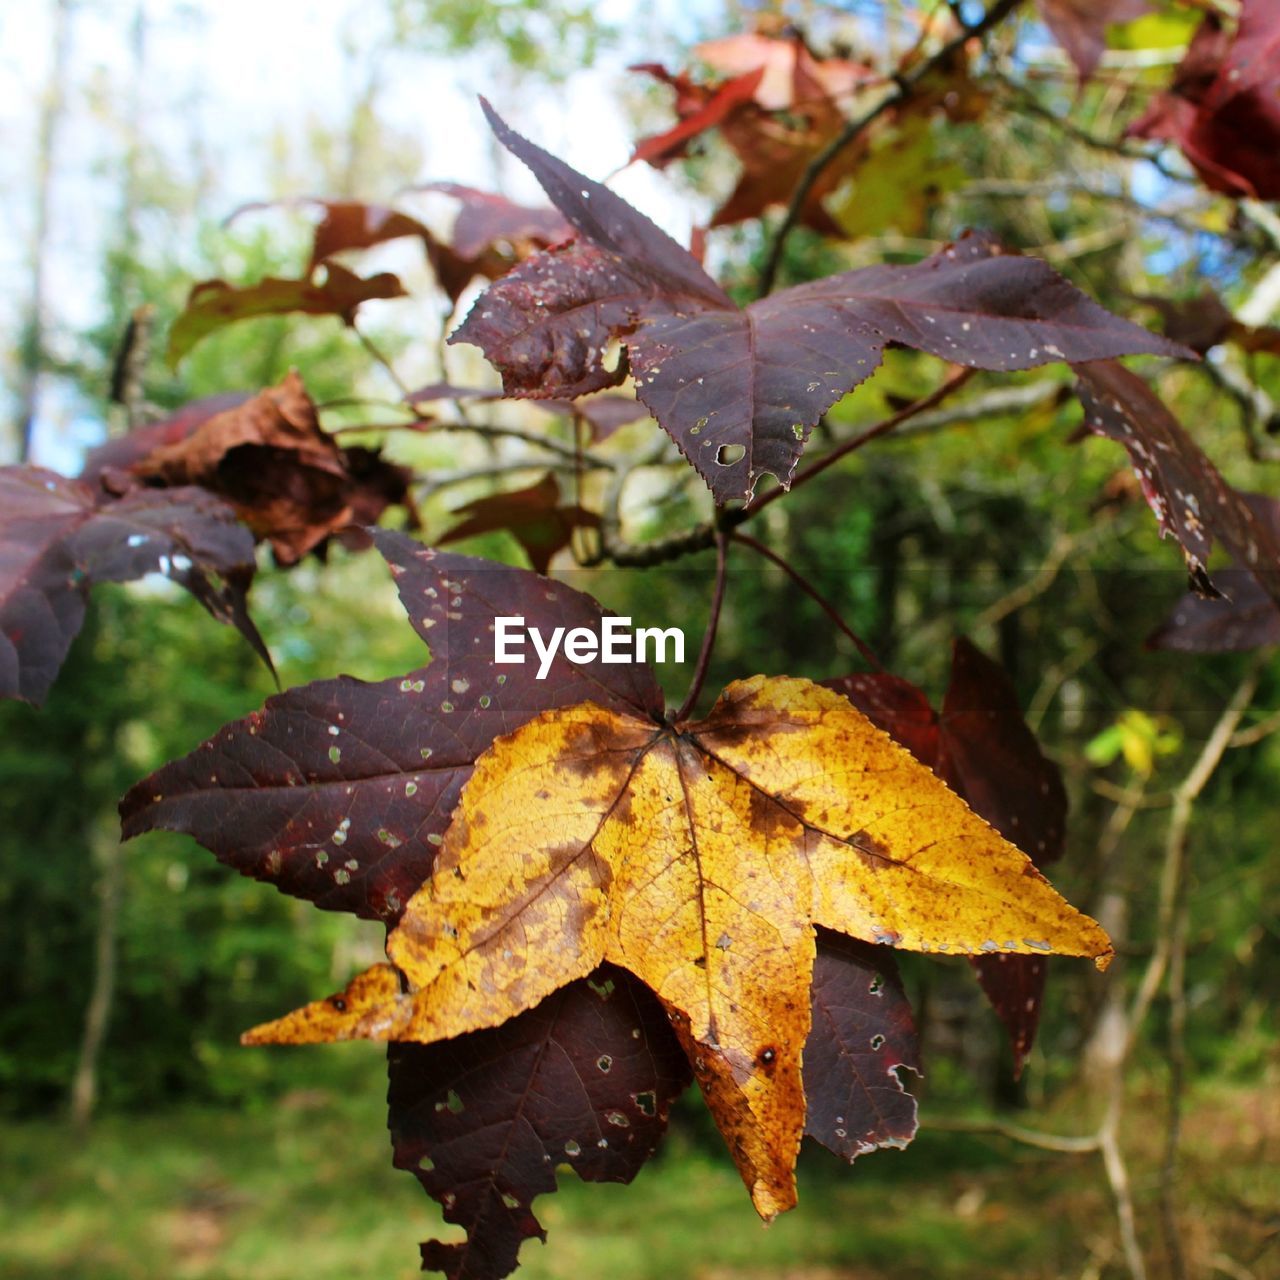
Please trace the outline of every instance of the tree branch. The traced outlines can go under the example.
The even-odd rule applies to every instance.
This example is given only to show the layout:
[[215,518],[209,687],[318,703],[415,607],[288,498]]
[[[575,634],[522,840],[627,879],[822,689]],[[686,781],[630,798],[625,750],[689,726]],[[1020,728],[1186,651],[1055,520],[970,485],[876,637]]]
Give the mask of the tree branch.
[[812,158],[793,192],[785,213],[771,240],[759,281],[757,296],[762,297],[772,292],[787,239],[797,223],[804,205],[819,178],[841,153],[888,110],[909,100],[916,92],[921,83],[972,39],[980,38],[1017,8],[1021,0],[997,0],[978,22],[963,26],[961,32],[908,73],[895,77],[892,88],[875,106],[846,123],[837,135]]

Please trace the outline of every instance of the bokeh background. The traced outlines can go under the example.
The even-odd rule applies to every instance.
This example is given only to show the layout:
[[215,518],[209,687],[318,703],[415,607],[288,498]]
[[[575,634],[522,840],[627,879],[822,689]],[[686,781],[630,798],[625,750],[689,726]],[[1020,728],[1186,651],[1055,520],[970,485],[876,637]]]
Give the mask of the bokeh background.
[[[697,1098],[682,1102],[664,1150],[630,1188],[581,1186],[569,1173],[537,1209],[551,1242],[524,1246],[524,1275],[899,1280],[945,1277],[1099,1277],[1123,1274],[1110,1196],[1097,1158],[1017,1143],[1009,1125],[1066,1135],[1091,1132],[1125,1001],[1152,950],[1156,872],[1168,834],[1170,798],[1244,673],[1256,669],[1259,692],[1193,814],[1182,1049],[1171,1053],[1169,1004],[1159,1000],[1126,1067],[1124,1122],[1141,1238],[1159,1275],[1158,1180],[1170,1079],[1178,1078],[1184,1112],[1179,1187],[1188,1255],[1198,1275],[1280,1275],[1280,1041],[1273,1002],[1280,963],[1280,858],[1276,858],[1280,677],[1275,661],[1144,652],[1142,642],[1184,588],[1175,550],[1161,544],[1113,445],[1068,442],[1080,413],[1068,397],[1042,396],[971,422],[908,433],[770,511],[766,534],[830,596],[893,669],[941,696],[953,636],[964,633],[1003,662],[1073,797],[1069,849],[1057,883],[1115,933],[1120,957],[1108,977],[1055,965],[1039,1046],[1018,1082],[996,1021],[961,963],[905,958],[925,1051],[920,1135],[908,1151],[875,1153],[849,1169],[817,1150],[802,1159],[800,1208],[763,1232]],[[18,1280],[277,1280],[417,1275],[416,1241],[443,1230],[435,1206],[389,1164],[383,1051],[367,1044],[272,1052],[239,1048],[239,1031],[341,984],[382,949],[377,926],[326,915],[231,873],[188,840],[156,834],[120,849],[114,804],[132,782],[262,702],[273,686],[241,641],[161,582],[97,590],[88,622],[45,709],[0,705],[0,1273]],[[411,184],[450,179],[534,201],[537,188],[485,133],[474,95],[483,91],[519,129],[626,196],[683,242],[733,183],[733,159],[714,144],[671,171],[625,166],[635,138],[669,123],[668,95],[625,69],[635,61],[687,66],[697,40],[742,31],[771,13],[882,62],[901,49],[916,7],[891,3],[758,6],[710,0],[482,3],[477,0],[34,0],[0,9],[0,345],[3,349],[0,461],[29,460],[74,474],[84,450],[122,427],[106,388],[128,316],[148,302],[162,334],[195,279],[295,273],[306,259],[306,220],[279,208],[226,218],[244,204],[310,195],[389,200]],[[842,243],[797,235],[783,267],[790,281],[887,258],[909,261],[975,224],[1039,254],[1120,313],[1150,322],[1138,299],[1214,288],[1235,307],[1252,298],[1277,252],[1223,198],[1171,186],[1154,167],[1098,151],[1028,114],[934,128],[924,162],[938,179],[909,210],[892,162],[857,195],[859,234]],[[344,671],[375,680],[421,661],[381,562],[339,551],[287,573],[263,571],[252,604],[286,686]],[[318,399],[394,392],[356,340],[332,321],[285,318],[232,325],[171,370],[156,349],[146,394],[158,410],[219,391],[269,386],[296,365]],[[780,574],[739,563],[710,684],[759,670],[825,678],[856,666],[850,646]],[[1027,17],[1005,39],[1042,103],[1090,132],[1115,136],[1147,86],[1166,80],[1196,17],[1186,8],[1156,6],[1127,60],[1123,28],[1109,74],[1081,93],[1043,28]],[[1160,389],[1233,482],[1275,494],[1277,475],[1213,380],[1187,367],[1160,372]],[[372,329],[410,383],[492,379],[472,351],[440,348],[449,310],[427,288],[414,300],[369,306]],[[569,573],[618,611],[701,632],[709,567],[698,560],[658,571]],[[881,375],[834,411],[837,422],[867,422],[936,381],[937,361],[895,351]],[[751,223],[712,235],[708,261],[744,289],[759,267],[764,230]],[[474,442],[392,438],[391,453],[431,474],[474,464]],[[632,516],[643,531],[698,517],[705,495],[690,489],[643,496]],[[482,485],[422,492],[427,535]],[[369,259],[420,280],[428,269],[400,244]],[[470,549],[520,562],[517,546],[495,534]],[[1276,360],[1258,356],[1249,376],[1280,393]],[[447,223],[449,207],[424,196],[415,210]]]

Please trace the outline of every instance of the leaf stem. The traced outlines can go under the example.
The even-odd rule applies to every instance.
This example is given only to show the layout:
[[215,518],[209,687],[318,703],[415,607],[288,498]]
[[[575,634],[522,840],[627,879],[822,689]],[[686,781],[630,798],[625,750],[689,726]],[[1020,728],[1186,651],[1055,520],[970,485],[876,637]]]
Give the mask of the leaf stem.
[[675,724],[685,720],[692,710],[701,692],[707,672],[717,630],[725,591],[727,559],[727,536],[724,530],[717,527],[713,534],[716,551],[716,573],[710,613],[702,641],[690,687],[683,702],[672,718]]
[[401,378],[390,359],[364,330],[359,327],[353,318],[349,323],[349,326],[367,352],[386,372],[403,398],[407,400],[412,393],[411,388]]
[[790,563],[757,539],[740,531],[735,531],[731,536],[732,540],[750,548],[779,568],[826,613],[834,623],[852,642],[866,662],[878,671],[884,671],[883,665],[870,647],[843,619],[832,603]]

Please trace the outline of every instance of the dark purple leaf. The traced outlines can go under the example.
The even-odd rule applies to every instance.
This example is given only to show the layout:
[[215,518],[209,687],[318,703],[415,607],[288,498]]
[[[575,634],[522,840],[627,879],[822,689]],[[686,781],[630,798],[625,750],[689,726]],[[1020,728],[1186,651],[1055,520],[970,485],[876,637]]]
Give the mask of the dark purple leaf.
[[1085,428],[1125,446],[1146,498],[1156,517],[1162,535],[1173,535],[1182,548],[1194,590],[1203,595],[1218,595],[1206,567],[1216,538],[1239,566],[1252,572],[1273,600],[1280,604],[1280,535],[1256,514],[1245,497],[1232,489],[1178,421],[1142,379],[1112,361],[1102,361],[1078,367],[1079,393],[1085,412]]
[[979,814],[1042,869],[1064,853],[1067,798],[1059,767],[1043,755],[1037,740],[1023,718],[1016,692],[1003,668],[962,637],[955,642],[950,679],[940,718],[939,753],[935,770]]
[[96,495],[87,485],[36,467],[0,467],[0,697],[14,697],[38,704],[44,699],[83,621],[89,590],[95,582],[124,582],[159,571],[188,589],[216,619],[236,625],[270,667],[270,658],[245,609],[245,595],[254,570],[253,539],[229,506],[205,491],[189,487],[163,491],[135,490],[118,499]]
[[[865,715],[938,773],[973,809],[1042,868],[1062,855],[1065,845],[1066,795],[1059,768],[1044,756],[1035,737],[1024,721],[1013,685],[1002,668],[961,637],[955,644],[950,680],[940,717],[934,714],[922,690],[889,673],[861,674],[823,682],[848,697]],[[1039,1019],[1047,969],[1045,960],[1032,956],[996,955],[970,958],[979,981],[1010,1036],[1016,1072],[1020,1072],[1034,1040]]]
[[457,199],[460,207],[451,235],[453,249],[464,258],[476,259],[502,242],[513,246],[520,254],[535,246],[545,246],[561,242],[572,234],[571,228],[555,209],[525,207],[498,195],[455,183],[437,182],[418,189],[437,191]]
[[938,756],[938,718],[924,692],[906,680],[888,673],[862,673],[821,682],[846,697],[879,728],[888,733],[926,766],[933,768]]
[[[1024,721],[1015,690],[1004,669],[961,637],[954,646],[952,670],[940,720],[939,758],[935,768],[939,775],[1005,837],[1023,850],[1041,870],[1064,853],[1067,798],[1059,767],[1044,756],[1034,735]],[[1013,1051],[1015,1074],[1020,1074],[1034,1041],[1040,1017],[1048,963],[1036,956],[992,955],[969,958],[982,987],[1008,1033]]]
[[443,1207],[445,1220],[465,1227],[468,1240],[454,1245],[432,1240],[422,1245],[423,1269],[441,1271],[453,1280],[497,1280],[514,1270],[522,1241],[546,1235],[531,1209],[535,1196],[556,1190],[556,1167],[567,1164],[585,1181],[629,1182],[649,1158],[665,1128],[669,1105],[690,1082],[688,1063],[657,1000],[626,972],[605,965],[590,978],[574,982],[502,1026],[431,1045],[393,1044],[389,1050],[389,1122],[396,1166],[411,1172]]
[[895,961],[884,949],[820,929],[812,985],[812,1027],[804,1050],[803,1077],[807,1102],[806,1133],[849,1161],[880,1147],[905,1147],[916,1133],[916,1100],[903,1089],[902,1068],[920,1074],[917,1039],[910,1004],[902,988]]
[[319,682],[270,698],[261,710],[227,727],[186,757],[167,765],[133,788],[120,804],[126,838],[159,828],[187,832],[230,866],[322,907],[393,922],[428,874],[460,793],[476,758],[498,736],[510,732],[543,710],[584,702],[660,716],[663,698],[650,668],[632,664],[570,663],[561,650],[544,681],[534,680],[535,666],[495,666],[492,627],[497,615],[521,615],[545,632],[554,626],[599,628],[600,608],[591,598],[528,571],[425,548],[405,536],[378,530],[376,542],[389,563],[410,621],[432,650],[431,663],[402,677],[371,684],[348,677]]
[[[1219,598],[1205,598],[1189,592],[1180,600],[1171,615],[1147,640],[1148,647],[1193,652],[1237,652],[1280,644],[1280,608],[1253,574],[1242,568],[1229,568],[1215,572],[1214,579],[1222,594]],[[1280,544],[1280,501],[1262,494],[1239,494],[1258,520]]]
[[486,112],[499,139],[529,167],[585,241],[534,257],[486,291],[451,341],[474,342],[500,370],[507,394],[532,398],[569,398],[619,383],[626,369],[607,369],[603,359],[612,339],[624,340],[639,396],[708,483],[718,503],[750,496],[760,476],[771,473],[787,485],[814,424],[834,403],[876,370],[886,344],[897,342],[975,367],[1008,370],[1136,352],[1190,353],[1103,310],[1040,261],[1006,253],[987,238],[971,236],[919,265],[856,270],[780,292],[740,310],[709,278],[693,257],[629,205],[510,130],[486,105]]

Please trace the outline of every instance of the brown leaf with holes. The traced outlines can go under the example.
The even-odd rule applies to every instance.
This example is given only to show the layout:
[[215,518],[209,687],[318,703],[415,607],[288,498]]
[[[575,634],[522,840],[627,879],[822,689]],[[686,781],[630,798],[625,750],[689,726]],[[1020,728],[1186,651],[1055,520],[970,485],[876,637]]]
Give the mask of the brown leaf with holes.
[[408,504],[409,473],[366,448],[342,448],[320,428],[315,408],[297,372],[290,372],[281,384],[205,420],[184,438],[158,447],[132,465],[132,473],[150,485],[169,487],[195,483],[231,501],[240,517],[258,537],[269,541],[280,564],[293,565],[310,551],[318,549],[334,533],[353,524],[374,524],[389,504]]
[[936,777],[836,693],[799,679],[757,677],[730,685],[705,721],[675,723],[585,703],[546,712],[496,742],[477,762],[438,854],[431,878],[410,901],[386,948],[393,968],[377,967],[337,998],[319,1002],[247,1034],[248,1043],[299,1043],[356,1038],[433,1042],[501,1024],[608,960],[651,987],[663,1003],[761,1216],[768,1219],[795,1203],[794,1163],[807,1116],[800,1059],[810,1027],[816,925],[864,940],[923,951],[1087,955],[1104,967],[1112,953],[1104,931],[1061,899],[1023,854],[997,834]]

